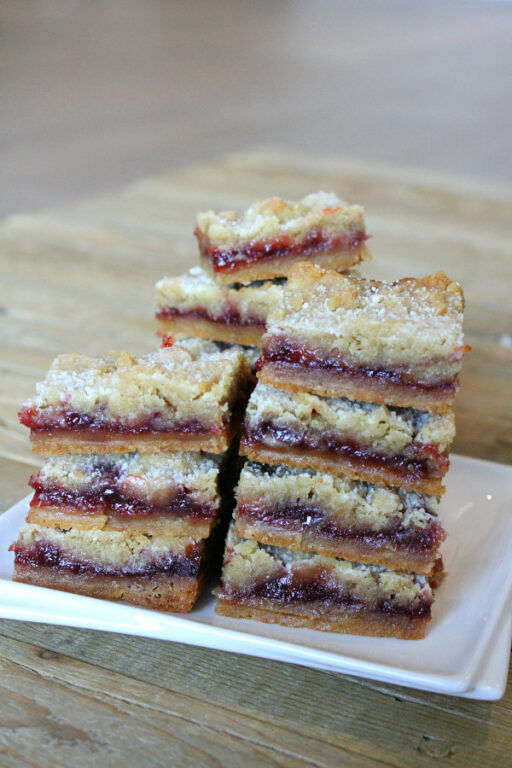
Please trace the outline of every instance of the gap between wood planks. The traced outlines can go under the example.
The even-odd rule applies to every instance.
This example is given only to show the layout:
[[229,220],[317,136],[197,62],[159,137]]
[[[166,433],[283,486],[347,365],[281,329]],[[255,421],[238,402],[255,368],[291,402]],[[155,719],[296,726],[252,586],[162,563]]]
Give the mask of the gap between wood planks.
[[[33,645],[18,641],[12,641],[11,653],[7,656],[8,662],[33,674],[52,684],[66,687],[82,696],[84,692],[107,705],[112,698],[115,702],[176,718],[200,728],[204,728],[214,733],[228,736],[243,743],[270,750],[280,756],[289,757],[304,764],[323,768],[333,764],[325,759],[316,760],[267,740],[261,740],[247,733],[242,734],[230,728],[224,728],[186,714],[182,711],[163,706],[157,706],[142,699],[143,695],[155,698],[154,689],[160,687],[144,682],[136,681],[128,676],[113,672],[116,683],[122,688],[130,685],[130,691],[113,692],[111,687],[107,694],[102,686],[89,684],[92,679],[96,682],[95,665],[65,656],[42,656]],[[214,718],[227,719],[226,714],[232,719],[233,712],[223,707],[205,703],[193,697],[161,690],[159,695],[172,698],[172,704],[181,703],[184,709],[196,708],[203,711],[205,719],[212,717],[210,710],[214,709]],[[342,752],[360,759],[363,755],[345,746],[331,745],[317,738],[309,738],[310,749],[313,742],[317,744],[316,750],[327,749],[330,754],[325,758],[335,757],[333,750],[337,753]],[[247,730],[256,722],[272,729],[277,727],[237,711],[235,720]],[[50,666],[49,670],[29,662],[31,649]],[[372,756],[364,756],[368,766],[387,765],[391,767],[396,764],[386,762],[379,758],[377,763]],[[279,731],[287,731],[292,739],[299,745],[304,737],[279,724]],[[69,660],[73,662],[71,670],[65,662]],[[135,689],[139,696],[128,695]],[[53,669],[53,665],[58,666],[58,670]],[[119,711],[126,714],[122,707]]]
[[[391,686],[344,675],[338,675],[334,673],[305,670],[305,674],[312,674],[319,677],[323,676],[374,691],[397,700],[442,712],[484,725],[488,725],[488,718],[484,715],[479,717],[468,711],[468,708],[483,708],[487,714],[491,705],[487,702],[477,702],[445,696],[414,691],[396,686]],[[82,630],[59,627],[52,628],[62,637],[45,637],[44,641],[50,650],[60,653],[80,661],[85,661],[101,668],[118,672],[117,667],[109,667],[96,657],[96,644],[91,647],[90,640],[92,636],[96,638],[104,634],[87,630]],[[22,623],[4,622],[0,625],[0,635],[19,641],[26,641],[26,630],[36,637],[29,638],[31,643],[39,644],[41,638],[37,636],[45,631],[42,626]],[[67,636],[87,645],[85,652],[94,657],[84,659],[82,646],[62,650],[61,643]],[[230,660],[240,667],[261,663],[261,660],[230,654]],[[192,654],[199,652],[206,655],[203,666],[208,667],[210,657],[215,659],[219,654],[215,651],[197,648],[186,648]],[[122,673],[126,676],[159,687],[164,687],[149,674],[146,668],[144,677]],[[298,668],[279,662],[264,662],[268,667],[277,665],[281,672],[296,672]],[[503,710],[503,718],[507,719],[509,710],[505,698],[493,704],[494,710]],[[113,646],[126,644],[125,636],[113,634],[108,637]],[[155,640],[131,638],[137,644],[155,644]],[[508,731],[508,725],[493,722],[493,727]],[[172,644],[172,648],[179,657],[181,646]]]

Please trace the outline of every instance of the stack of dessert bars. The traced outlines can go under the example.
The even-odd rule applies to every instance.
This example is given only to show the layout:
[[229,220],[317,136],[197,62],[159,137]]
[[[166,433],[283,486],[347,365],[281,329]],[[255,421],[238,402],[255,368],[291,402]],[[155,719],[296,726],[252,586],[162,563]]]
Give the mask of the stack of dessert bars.
[[[462,324],[464,302],[461,289],[443,274],[386,283],[356,277],[346,271],[369,257],[362,207],[344,204],[335,194],[319,192],[292,204],[275,197],[253,205],[240,216],[232,212],[198,214],[196,230],[202,264],[180,278],[165,278],[157,284],[157,316],[164,341],[160,350],[136,359],[125,352],[99,358],[76,355],[60,355],[19,417],[30,428],[34,451],[47,457],[30,482],[35,491],[25,523],[15,544],[15,580],[166,610],[190,610],[224,539],[233,509],[233,487],[237,481],[236,504],[227,535],[216,609],[220,614],[330,631],[411,638],[424,636],[442,566],[438,548],[446,536],[437,512],[455,429],[452,407],[464,350]],[[258,353],[259,380],[246,404],[254,382],[250,366]],[[239,432],[246,405],[240,453],[246,459],[240,475]]]
[[81,354],[61,355],[54,361],[45,380],[37,386],[37,394],[20,411],[20,421],[31,429],[33,451],[46,457],[40,471],[31,478],[34,493],[26,520],[13,547],[15,555],[14,580],[113,600],[122,599],[138,605],[169,611],[188,611],[195,602],[217,552],[220,562],[226,523],[232,512],[233,461],[230,453],[238,454],[237,445],[230,447],[238,434],[250,376],[248,360],[239,348],[223,349],[211,342],[191,338],[136,359],[125,352],[95,359]]
[[438,548],[446,535],[436,512],[449,462],[447,455],[455,434],[452,404],[464,350],[462,330],[463,296],[460,287],[441,273],[429,277],[386,283],[347,276],[305,262],[294,265],[279,301],[270,311],[259,364],[259,378],[246,412],[240,452],[249,458],[241,472],[233,521],[229,530],[216,612],[225,615],[331,631],[405,638],[423,638],[431,613],[433,591],[443,573]]
[[35,492],[25,522],[14,545],[16,580],[108,599],[119,599],[162,610],[185,611],[191,608],[217,555],[220,568],[226,526],[232,514],[233,488],[239,475],[238,441],[240,424],[254,378],[251,369],[255,351],[238,345],[259,345],[269,308],[280,297],[282,280],[295,260],[313,255],[317,261],[343,270],[368,257],[362,208],[344,204],[334,194],[317,193],[293,204],[274,198],[252,206],[240,219],[233,212],[199,214],[196,229],[203,267],[181,278],[163,279],[158,286],[158,315],[165,340],[160,351],[135,359],[125,352],[98,358],[68,354],[56,358],[35,397],[23,406],[19,420],[30,429],[34,451],[46,457],[41,470],[30,479]]
[[275,197],[254,204],[241,215],[231,211],[216,213],[212,211],[198,214],[195,232],[199,245],[201,266],[195,267],[181,277],[166,277],[159,281],[156,288],[157,317],[161,331],[182,338],[194,336],[217,341],[259,347],[269,311],[279,301],[289,270],[293,264],[303,260],[311,260],[320,265],[341,271],[347,270],[370,257],[366,244],[367,237],[362,206],[344,204],[334,193],[316,192],[297,202],[288,202]]

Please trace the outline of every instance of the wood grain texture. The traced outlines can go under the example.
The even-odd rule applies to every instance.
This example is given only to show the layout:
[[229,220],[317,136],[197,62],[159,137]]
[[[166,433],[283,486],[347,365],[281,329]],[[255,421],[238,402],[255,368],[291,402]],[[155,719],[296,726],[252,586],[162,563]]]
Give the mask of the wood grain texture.
[[[441,268],[464,285],[467,301],[467,335],[474,352],[466,358],[462,391],[457,403],[458,434],[456,448],[460,453],[511,463],[512,329],[511,189],[448,177],[338,159],[311,157],[267,149],[228,157],[220,162],[138,182],[126,189],[61,210],[11,218],[0,229],[2,303],[0,333],[0,456],[3,464],[0,500],[3,509],[26,493],[26,480],[37,460],[31,455],[27,433],[17,422],[16,411],[55,354],[65,351],[101,352],[122,346],[139,353],[157,346],[153,316],[153,284],[161,275],[178,273],[196,261],[196,247],[191,233],[197,209],[240,207],[263,195],[281,194],[292,198],[319,188],[333,189],[347,199],[366,205],[374,260],[361,269],[365,275],[388,279],[427,273]],[[512,684],[501,702],[490,704],[432,695],[266,661],[160,642],[85,631],[1,621],[0,626],[0,664],[2,671],[2,696],[0,702],[0,762],[4,765],[89,765],[92,760],[118,766],[127,759],[148,765],[201,765],[426,766],[448,764],[456,766],[508,766],[511,749]]]

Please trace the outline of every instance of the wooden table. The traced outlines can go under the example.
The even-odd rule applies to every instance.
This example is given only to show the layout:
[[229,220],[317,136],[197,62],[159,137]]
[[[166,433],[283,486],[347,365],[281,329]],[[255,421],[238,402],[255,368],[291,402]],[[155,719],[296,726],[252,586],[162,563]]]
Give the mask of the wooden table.
[[[512,189],[347,160],[306,157],[276,150],[262,150],[228,157],[218,163],[138,182],[123,190],[61,210],[11,218],[0,229],[1,305],[0,454],[2,458],[1,509],[25,495],[28,476],[37,463],[30,450],[27,431],[17,424],[16,412],[22,399],[30,395],[54,355],[66,351],[97,353],[122,346],[137,352],[154,348],[153,285],[160,276],[179,272],[195,262],[196,247],[191,233],[197,209],[240,207],[263,195],[278,194],[293,198],[318,188],[333,189],[348,199],[366,205],[374,262],[364,267],[365,275],[386,278],[424,274],[443,268],[464,286],[467,299],[467,336],[474,352],[466,358],[462,390],[457,403],[458,434],[455,451],[506,463],[512,461],[512,258]],[[65,766],[299,766],[510,766],[512,747],[512,683],[500,703],[472,702],[261,660],[149,640],[49,626],[0,621],[0,766]]]

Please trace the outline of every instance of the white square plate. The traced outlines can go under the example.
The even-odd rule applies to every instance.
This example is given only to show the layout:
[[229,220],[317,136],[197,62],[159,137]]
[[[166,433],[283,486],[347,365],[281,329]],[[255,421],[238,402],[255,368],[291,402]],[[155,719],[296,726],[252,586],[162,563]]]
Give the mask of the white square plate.
[[12,555],[7,551],[27,513],[28,497],[0,516],[0,616],[5,618],[72,626],[144,636],[272,659],[330,671],[349,674],[425,690],[480,699],[497,699],[503,695],[506,683],[512,631],[511,601],[512,589],[512,467],[452,455],[447,492],[441,504],[441,517],[449,536],[442,549],[447,575],[438,591],[427,636],[424,640],[412,641],[331,634],[216,616],[213,610],[214,599],[206,594],[191,613],[183,615],[167,614],[12,582]]

